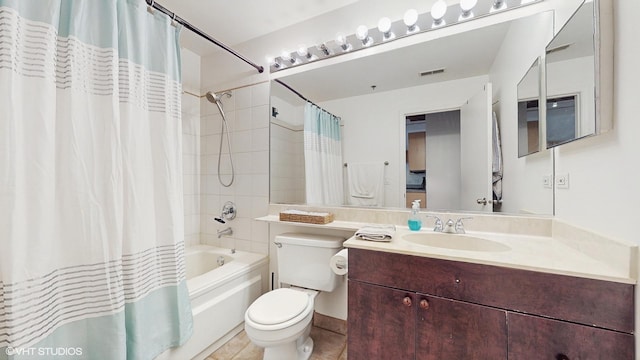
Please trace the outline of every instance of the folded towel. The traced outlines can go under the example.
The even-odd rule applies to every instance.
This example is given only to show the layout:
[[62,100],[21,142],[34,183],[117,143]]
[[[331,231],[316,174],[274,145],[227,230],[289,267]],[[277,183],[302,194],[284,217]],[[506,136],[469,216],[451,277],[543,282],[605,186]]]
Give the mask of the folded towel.
[[391,241],[394,235],[396,230],[395,225],[368,225],[359,229],[355,234],[356,237],[363,240],[376,241],[386,242]]

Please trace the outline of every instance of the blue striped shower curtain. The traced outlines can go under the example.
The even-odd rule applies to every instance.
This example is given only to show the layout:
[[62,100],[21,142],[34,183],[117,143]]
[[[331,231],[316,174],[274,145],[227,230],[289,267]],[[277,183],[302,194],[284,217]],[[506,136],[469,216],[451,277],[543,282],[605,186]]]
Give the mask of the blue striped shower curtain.
[[340,118],[311,103],[307,102],[304,109],[304,147],[306,202],[313,205],[342,205],[344,201],[342,148]]
[[179,31],[165,15],[148,13],[142,0],[0,0],[0,359],[152,359],[166,349],[184,343],[192,333],[192,319],[185,279],[183,229],[180,61],[178,39]]

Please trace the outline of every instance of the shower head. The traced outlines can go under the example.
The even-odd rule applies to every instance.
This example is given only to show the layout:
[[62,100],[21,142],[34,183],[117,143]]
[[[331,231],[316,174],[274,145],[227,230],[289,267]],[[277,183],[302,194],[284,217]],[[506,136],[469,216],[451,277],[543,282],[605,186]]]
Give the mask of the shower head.
[[222,97],[226,96],[226,97],[230,98],[232,95],[230,91],[228,91],[224,92],[219,95],[218,95],[211,91],[208,91],[205,95],[205,96],[209,102],[213,103],[217,103],[221,101]]

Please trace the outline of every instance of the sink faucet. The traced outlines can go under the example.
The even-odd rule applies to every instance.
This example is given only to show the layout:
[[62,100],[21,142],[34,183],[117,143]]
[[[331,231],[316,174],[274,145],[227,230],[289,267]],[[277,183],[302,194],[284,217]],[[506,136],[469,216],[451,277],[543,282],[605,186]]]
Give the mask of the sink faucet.
[[434,215],[426,215],[426,218],[435,218],[434,228],[433,231],[436,232],[442,232],[443,230],[443,224],[442,220],[438,217]]
[[470,217],[463,217],[458,219],[454,222],[451,218],[445,224],[441,219],[436,216],[432,215],[427,215],[427,217],[432,217],[436,219],[435,224],[433,231],[436,232],[448,233],[457,234],[465,234],[465,232],[463,220],[473,219]]

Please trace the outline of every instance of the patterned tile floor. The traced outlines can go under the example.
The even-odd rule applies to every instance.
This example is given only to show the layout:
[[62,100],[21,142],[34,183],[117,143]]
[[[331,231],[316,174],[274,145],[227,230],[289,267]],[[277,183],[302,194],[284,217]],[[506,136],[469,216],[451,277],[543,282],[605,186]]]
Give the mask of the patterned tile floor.
[[[341,334],[313,326],[310,335],[314,342],[314,349],[310,360],[347,360],[346,340],[346,336]],[[251,343],[245,332],[243,331],[237,335],[212,354],[207,357],[206,360],[261,360],[263,356],[263,349]]]

